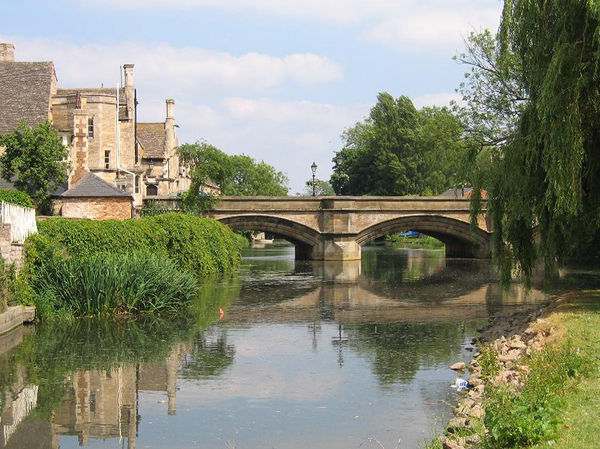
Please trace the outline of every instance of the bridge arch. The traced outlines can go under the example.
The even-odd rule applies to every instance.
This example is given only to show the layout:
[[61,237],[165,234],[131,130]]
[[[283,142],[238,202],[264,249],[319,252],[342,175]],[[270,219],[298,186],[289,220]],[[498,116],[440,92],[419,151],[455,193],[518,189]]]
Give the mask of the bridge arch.
[[322,246],[322,238],[319,232],[309,227],[291,220],[275,216],[265,215],[238,215],[218,218],[217,220],[228,226],[233,230],[259,230],[281,236],[296,246],[296,259],[312,259],[316,248]]
[[408,215],[384,221],[371,226],[361,231],[356,238],[357,243],[362,246],[378,238],[395,232],[412,230],[429,235],[445,243],[446,247],[446,253],[448,257],[470,257],[489,258],[491,254],[491,234],[478,228],[472,231],[469,223],[456,219],[443,216],[431,215]]

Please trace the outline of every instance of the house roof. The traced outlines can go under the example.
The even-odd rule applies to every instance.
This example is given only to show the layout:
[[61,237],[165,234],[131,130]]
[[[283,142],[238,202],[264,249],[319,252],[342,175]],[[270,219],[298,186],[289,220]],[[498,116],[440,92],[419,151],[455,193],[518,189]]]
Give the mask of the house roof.
[[103,198],[112,197],[132,197],[129,193],[120,190],[95,175],[91,173],[87,173],[74,185],[60,196],[64,198],[88,197],[99,197]]
[[166,133],[165,124],[164,122],[160,122],[156,123],[137,123],[137,138],[142,147],[142,157],[147,158],[165,158]]
[[[473,187],[467,187],[463,188],[458,188],[450,189],[438,195],[443,197],[466,198],[471,198],[473,191]],[[483,199],[487,199],[487,191],[481,189],[481,196]]]
[[14,131],[23,119],[30,126],[38,125],[49,118],[53,80],[55,76],[54,66],[52,62],[28,62],[0,61],[0,136]]

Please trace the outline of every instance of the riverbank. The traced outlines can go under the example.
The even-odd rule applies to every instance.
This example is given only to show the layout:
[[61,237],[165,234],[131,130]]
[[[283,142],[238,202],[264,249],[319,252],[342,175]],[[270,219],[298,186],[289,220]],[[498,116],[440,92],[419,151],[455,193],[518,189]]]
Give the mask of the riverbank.
[[397,249],[403,248],[412,249],[444,249],[445,247],[444,243],[432,237],[428,236],[424,236],[416,238],[408,237],[403,237],[398,234],[394,234],[389,236],[389,240],[386,240],[386,244],[390,245]]
[[497,448],[540,448],[549,446],[564,449],[586,449],[599,446],[595,433],[600,417],[600,291],[587,291],[561,296],[544,308],[528,314],[521,313],[495,319],[487,330],[483,331],[479,340],[479,351],[467,367],[470,373],[469,382],[471,388],[464,394],[455,410],[456,417],[449,422],[444,435],[429,445],[428,449]]
[[144,313],[177,312],[191,302],[198,292],[203,278],[234,270],[239,263],[242,238],[220,223],[210,219],[182,213],[172,213],[145,218],[117,221],[70,220],[61,218],[46,219],[39,223],[39,233],[29,237],[26,242],[26,264],[17,277],[19,282],[17,298],[22,304],[36,305],[36,315],[41,318],[54,316],[133,315]]

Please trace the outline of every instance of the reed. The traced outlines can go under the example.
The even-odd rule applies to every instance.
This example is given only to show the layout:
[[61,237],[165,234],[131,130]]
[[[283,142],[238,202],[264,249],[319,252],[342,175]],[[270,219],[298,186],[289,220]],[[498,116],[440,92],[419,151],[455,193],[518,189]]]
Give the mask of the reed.
[[99,254],[84,258],[57,259],[41,266],[33,280],[39,315],[46,316],[60,314],[77,316],[110,315],[126,313],[133,314],[144,312],[153,313],[175,311],[191,301],[198,289],[198,282],[192,274],[179,271],[171,260],[159,255],[135,254]]

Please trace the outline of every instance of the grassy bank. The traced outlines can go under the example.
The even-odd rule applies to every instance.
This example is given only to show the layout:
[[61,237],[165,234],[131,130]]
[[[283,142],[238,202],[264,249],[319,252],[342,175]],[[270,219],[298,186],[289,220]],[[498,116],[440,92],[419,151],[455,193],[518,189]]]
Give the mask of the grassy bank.
[[[553,305],[545,315],[511,338],[497,340],[491,345],[483,346],[474,368],[481,385],[468,393],[467,409],[474,406],[468,402],[474,400],[486,410],[484,416],[475,417],[464,414],[468,419],[457,418],[449,424],[447,447],[493,449],[553,447],[563,449],[587,449],[600,446],[596,436],[600,415],[600,291],[570,294]],[[512,360],[511,354],[520,346],[519,341],[524,342],[520,357]],[[428,448],[442,448],[442,440],[436,440]],[[457,409],[465,408],[465,399]]]
[[400,235],[394,234],[395,235],[388,236],[389,244],[396,248],[424,249],[441,249],[445,248],[444,243],[434,238],[429,236],[425,236],[418,238],[411,238],[401,237]]
[[50,219],[39,222],[39,234],[30,237],[26,243],[26,265],[22,273],[29,288],[23,299],[37,306],[39,316],[65,315],[82,316],[128,313],[175,311],[188,304],[198,291],[201,277],[233,270],[240,260],[241,238],[216,221],[191,215],[173,213],[141,219],[118,221],[114,220],[98,221],[84,220]]

